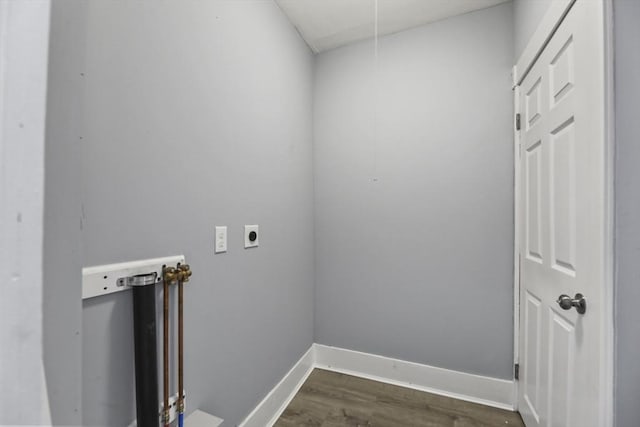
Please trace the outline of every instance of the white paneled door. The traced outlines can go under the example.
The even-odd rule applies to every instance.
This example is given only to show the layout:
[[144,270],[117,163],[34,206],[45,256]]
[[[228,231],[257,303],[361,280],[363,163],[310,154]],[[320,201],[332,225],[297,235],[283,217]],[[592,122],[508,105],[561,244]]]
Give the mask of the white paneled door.
[[[527,427],[600,427],[604,419],[602,378],[604,296],[605,270],[605,229],[606,211],[605,190],[604,71],[602,1],[577,0],[521,83],[519,111],[521,115],[520,144],[520,261],[521,265],[520,320],[520,364],[519,409]],[[584,295],[585,306],[578,293]]]

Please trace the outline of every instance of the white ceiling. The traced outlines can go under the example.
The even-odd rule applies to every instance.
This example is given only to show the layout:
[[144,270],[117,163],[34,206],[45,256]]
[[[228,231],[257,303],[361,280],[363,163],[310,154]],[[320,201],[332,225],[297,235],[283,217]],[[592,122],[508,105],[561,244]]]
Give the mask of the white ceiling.
[[[311,48],[316,52],[321,52],[361,40],[373,37],[375,25],[375,0],[276,0],[277,3],[300,33]],[[449,17],[489,7],[510,0],[378,0],[378,35],[384,35],[393,33]]]

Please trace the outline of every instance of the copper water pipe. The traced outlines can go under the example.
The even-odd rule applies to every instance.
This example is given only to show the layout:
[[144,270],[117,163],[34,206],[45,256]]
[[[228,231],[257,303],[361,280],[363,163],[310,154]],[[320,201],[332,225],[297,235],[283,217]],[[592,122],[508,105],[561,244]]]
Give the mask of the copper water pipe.
[[162,420],[165,427],[169,427],[170,416],[169,399],[169,285],[176,281],[177,275],[175,268],[171,267],[164,267],[163,270],[163,404],[164,402]]
[[184,414],[184,397],[183,393],[184,389],[183,383],[184,371],[183,344],[183,284],[188,281],[192,273],[188,264],[178,266],[178,410],[179,414]]

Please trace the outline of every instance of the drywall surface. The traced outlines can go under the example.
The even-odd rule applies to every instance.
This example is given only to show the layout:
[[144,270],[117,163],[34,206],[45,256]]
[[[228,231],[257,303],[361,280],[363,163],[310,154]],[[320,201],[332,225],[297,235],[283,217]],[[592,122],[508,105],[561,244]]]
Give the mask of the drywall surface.
[[[80,71],[74,62],[52,61],[52,75],[61,77],[55,83],[67,88],[64,73],[83,72],[81,140],[64,144],[80,146],[65,159],[55,158],[46,166],[61,173],[81,162],[81,203],[71,200],[82,215],[74,218],[82,229],[83,267],[184,253],[194,273],[185,291],[185,383],[188,412],[199,408],[225,419],[227,427],[238,424],[313,343],[313,276],[312,94],[313,56],[273,1],[150,1],[132,2],[71,2],[72,7],[85,8],[83,23],[86,36],[56,53],[83,59]],[[123,292],[82,302],[82,426],[125,426],[135,417],[131,293]],[[228,253],[216,256],[213,251],[215,225],[229,226]],[[260,224],[260,248],[244,250],[242,225]]]
[[512,378],[513,344],[513,179],[511,66],[513,61],[511,2],[378,39],[377,59],[373,42],[364,42],[317,55],[314,110],[314,150],[316,205],[316,342],[460,371],[500,378]]
[[514,33],[513,33],[515,49],[515,62],[523,52],[528,42],[535,32],[553,0],[513,0],[514,20]]
[[640,299],[640,265],[637,258],[640,253],[640,200],[638,193],[640,186],[640,145],[637,140],[640,133],[640,123],[637,118],[640,107],[640,51],[638,47],[640,43],[640,2],[633,0],[616,0],[612,3],[614,7],[615,73],[615,130],[616,134],[615,189],[616,232],[615,237],[616,269],[616,350],[615,403],[616,423],[617,427],[627,427],[636,426],[640,417],[640,368],[638,364],[638,354],[640,354],[640,313],[637,308],[637,303]]

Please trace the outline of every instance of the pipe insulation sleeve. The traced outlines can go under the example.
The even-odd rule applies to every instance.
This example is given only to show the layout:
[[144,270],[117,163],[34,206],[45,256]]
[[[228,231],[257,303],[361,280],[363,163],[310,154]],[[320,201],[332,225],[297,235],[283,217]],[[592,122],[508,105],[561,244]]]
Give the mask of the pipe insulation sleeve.
[[158,427],[158,420],[159,409],[158,398],[159,394],[158,389],[157,347],[156,326],[156,301],[155,274],[152,279],[143,279],[136,284],[132,284],[133,298],[135,365],[136,406],[137,416],[137,427]]

